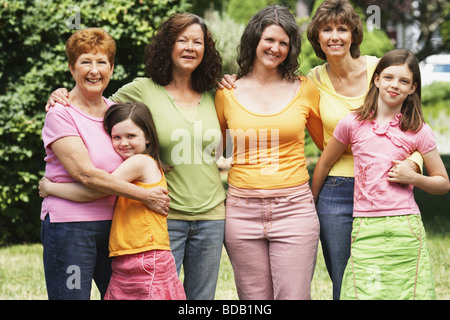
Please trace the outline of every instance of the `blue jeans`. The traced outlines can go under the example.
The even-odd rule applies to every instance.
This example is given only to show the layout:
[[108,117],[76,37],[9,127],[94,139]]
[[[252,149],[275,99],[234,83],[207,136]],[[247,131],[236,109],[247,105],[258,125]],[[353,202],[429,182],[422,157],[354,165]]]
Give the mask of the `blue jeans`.
[[320,236],[324,258],[328,272],[333,283],[333,299],[339,300],[343,275],[348,260],[350,256],[351,237],[353,218],[353,208],[354,178],[350,177],[338,177],[328,176],[320,193],[316,208],[320,223]]
[[108,246],[111,221],[78,222],[58,223],[51,223],[48,214],[41,224],[41,239],[43,246],[43,259],[48,298],[52,300],[90,300],[92,281],[94,279],[103,300],[111,275],[111,261],[109,254]]
[[188,221],[168,219],[168,226],[171,248],[176,264],[178,275],[181,271],[181,266],[183,266],[184,276],[184,288],[187,300],[214,300],[218,276],[223,245],[224,236],[225,220],[204,220]]

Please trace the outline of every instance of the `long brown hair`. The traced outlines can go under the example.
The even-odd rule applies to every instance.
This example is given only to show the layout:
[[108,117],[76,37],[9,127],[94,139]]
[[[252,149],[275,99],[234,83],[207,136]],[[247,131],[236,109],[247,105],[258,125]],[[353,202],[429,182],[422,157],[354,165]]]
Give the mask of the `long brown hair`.
[[278,67],[280,73],[283,78],[291,82],[297,80],[296,72],[299,67],[298,57],[301,51],[301,38],[299,28],[294,17],[287,8],[279,5],[272,5],[264,8],[252,17],[244,31],[238,49],[238,53],[237,62],[239,66],[238,79],[249,73],[252,69],[256,55],[256,49],[260,41],[262,34],[266,27],[273,25],[277,25],[283,28],[288,36],[290,41],[290,46],[288,56]]
[[165,164],[163,162],[160,155],[158,138],[155,125],[149,108],[144,103],[132,103],[129,102],[125,103],[118,103],[110,107],[107,111],[104,117],[103,124],[106,131],[110,136],[112,129],[116,124],[128,119],[132,120],[144,133],[146,138],[150,141],[146,146],[146,148],[143,153],[151,156],[157,163],[160,168],[166,173],[172,170],[172,167]]
[[172,63],[171,56],[177,35],[188,27],[194,24],[198,24],[202,29],[204,36],[204,45],[205,49],[203,58],[201,63],[192,73],[192,85],[194,90],[201,92],[209,90],[213,88],[222,71],[222,59],[219,52],[216,47],[214,38],[210,30],[202,18],[194,14],[188,13],[174,13],[165,21],[160,26],[156,31],[150,44],[146,46],[145,53],[145,69],[147,76],[151,78],[158,84],[162,86],[168,85],[172,80]]
[[376,118],[378,104],[379,90],[375,83],[375,78],[379,76],[383,70],[391,66],[398,65],[407,65],[413,76],[413,83],[417,84],[416,90],[405,99],[402,105],[401,110],[402,116],[399,124],[402,131],[417,131],[421,129],[424,122],[424,119],[421,107],[421,76],[418,62],[415,56],[409,51],[405,49],[397,49],[389,52],[380,60],[373,74],[368,92],[365,99],[363,106],[354,111],[358,114],[358,120],[372,120]]

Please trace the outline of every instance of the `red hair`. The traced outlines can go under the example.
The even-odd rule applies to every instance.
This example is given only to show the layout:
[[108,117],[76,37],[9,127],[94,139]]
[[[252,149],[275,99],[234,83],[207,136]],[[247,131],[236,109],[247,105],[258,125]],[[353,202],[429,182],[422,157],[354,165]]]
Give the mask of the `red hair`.
[[104,30],[100,28],[85,28],[77,31],[69,37],[66,43],[66,54],[70,65],[73,66],[81,54],[87,53],[93,51],[99,51],[105,54],[108,58],[110,64],[114,66],[114,60],[116,52],[116,44],[113,38]]

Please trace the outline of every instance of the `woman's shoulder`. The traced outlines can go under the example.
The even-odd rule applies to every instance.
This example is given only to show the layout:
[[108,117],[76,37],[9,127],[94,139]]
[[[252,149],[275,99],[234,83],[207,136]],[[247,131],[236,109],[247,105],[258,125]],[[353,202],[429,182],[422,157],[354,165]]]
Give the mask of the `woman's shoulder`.
[[299,79],[301,82],[301,86],[303,86],[303,92],[307,94],[319,94],[319,91],[316,84],[310,77],[302,75],[301,76],[300,74]]
[[230,97],[234,89],[222,88],[224,89],[217,89],[214,94],[215,98],[218,99],[216,98],[223,99],[227,99],[225,98]]
[[156,87],[160,87],[152,78],[146,77],[136,77],[130,82],[122,87],[123,88],[131,88],[129,87],[139,88],[141,91],[143,88]]
[[308,72],[307,77],[316,83],[317,83],[321,84],[321,80],[320,73],[323,71],[321,70],[326,70],[326,63],[327,65],[326,61],[324,64],[318,65],[314,67]]
[[159,86],[152,78],[146,77],[137,77],[133,79],[133,80],[130,84],[137,86],[145,86],[143,87],[152,86]]
[[71,117],[71,113],[74,111],[74,107],[71,105],[63,105],[57,102],[56,101],[55,105],[50,108],[46,114],[46,118],[49,119],[53,118],[66,117]]

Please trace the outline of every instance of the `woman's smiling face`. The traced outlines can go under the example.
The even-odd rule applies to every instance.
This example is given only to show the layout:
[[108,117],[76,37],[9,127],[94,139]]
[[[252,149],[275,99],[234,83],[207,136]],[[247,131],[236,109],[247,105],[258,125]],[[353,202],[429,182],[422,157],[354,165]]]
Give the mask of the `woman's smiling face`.
[[321,27],[319,31],[319,43],[322,50],[328,58],[336,56],[342,56],[346,54],[350,53],[350,49],[352,42],[352,32],[349,26],[345,24],[331,22]]
[[286,32],[280,25],[273,24],[266,27],[262,32],[260,40],[256,49],[256,53],[255,64],[258,63],[262,64],[265,68],[270,69],[277,68],[287,57],[289,53],[290,47],[290,41],[289,37]]
[[204,54],[205,48],[204,37],[204,33],[201,26],[198,24],[192,24],[179,33],[176,38],[175,43],[173,47],[171,56],[172,60],[173,69],[183,73],[191,73],[201,64]]
[[81,54],[73,66],[69,66],[71,72],[79,89],[88,94],[95,94],[102,93],[106,88],[112,75],[114,69],[109,60],[106,54],[98,51],[92,51],[90,52]]

